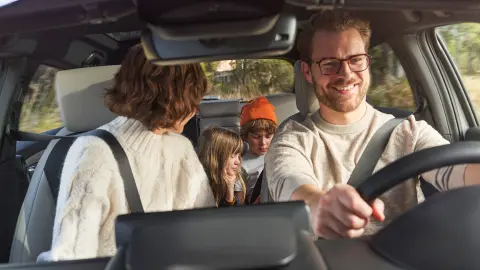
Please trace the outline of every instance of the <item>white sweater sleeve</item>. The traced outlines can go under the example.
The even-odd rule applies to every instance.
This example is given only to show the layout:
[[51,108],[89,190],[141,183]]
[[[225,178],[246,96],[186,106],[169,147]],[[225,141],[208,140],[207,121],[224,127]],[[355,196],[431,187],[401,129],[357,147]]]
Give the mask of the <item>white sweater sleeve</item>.
[[275,135],[273,140],[269,147],[268,151],[265,157],[265,169],[270,193],[275,201],[289,201],[294,191],[302,185],[310,184],[317,185],[317,182],[312,162],[310,158],[313,146],[313,141],[308,130],[298,124],[292,123],[288,123],[284,128]]
[[39,261],[46,260],[50,261],[78,259],[96,257],[99,245],[99,231],[110,206],[108,188],[112,174],[112,166],[117,165],[110,149],[102,140],[92,137],[80,137],[72,146],[67,154],[62,173],[54,225],[52,247],[50,251],[40,255]]
[[200,161],[191,144],[189,144],[186,150],[186,155],[180,161],[180,170],[176,184],[176,193],[174,197],[174,209],[185,209],[198,208],[213,207],[216,205],[211,188],[210,187],[208,178]]

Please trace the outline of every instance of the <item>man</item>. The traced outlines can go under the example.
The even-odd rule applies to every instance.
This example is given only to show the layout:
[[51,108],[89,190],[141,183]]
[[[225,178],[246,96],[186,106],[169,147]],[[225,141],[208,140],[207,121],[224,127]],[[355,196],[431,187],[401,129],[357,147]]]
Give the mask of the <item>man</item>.
[[[300,34],[298,47],[302,61],[302,70],[307,81],[313,84],[320,106],[319,111],[310,116],[302,123],[291,121],[278,131],[265,158],[267,177],[270,191],[275,201],[303,200],[311,207],[312,225],[315,233],[324,238],[356,237],[376,232],[386,223],[420,202],[424,199],[417,179],[411,179],[387,192],[369,206],[352,187],[346,183],[374,132],[394,116],[379,112],[366,102],[366,95],[370,82],[370,59],[367,53],[371,32],[368,22],[337,11],[326,11],[313,17],[305,30]],[[423,121],[416,121],[412,115],[395,129],[374,171],[412,152],[449,143],[435,129]],[[478,183],[474,176],[479,174],[478,165],[462,165],[434,170],[421,176],[440,190],[445,190]]]

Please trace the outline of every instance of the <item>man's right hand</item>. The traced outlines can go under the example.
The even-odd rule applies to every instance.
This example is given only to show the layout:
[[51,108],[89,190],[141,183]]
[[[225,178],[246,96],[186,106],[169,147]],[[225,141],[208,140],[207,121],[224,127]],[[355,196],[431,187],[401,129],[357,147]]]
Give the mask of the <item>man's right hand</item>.
[[352,238],[361,236],[364,232],[364,230],[368,223],[371,216],[380,221],[385,220],[384,211],[384,205],[382,201],[377,199],[370,205],[364,201],[354,187],[346,184],[338,184],[325,193],[316,193],[316,196],[312,196],[308,202],[311,208],[312,225],[315,234],[323,238],[329,239],[342,238]]

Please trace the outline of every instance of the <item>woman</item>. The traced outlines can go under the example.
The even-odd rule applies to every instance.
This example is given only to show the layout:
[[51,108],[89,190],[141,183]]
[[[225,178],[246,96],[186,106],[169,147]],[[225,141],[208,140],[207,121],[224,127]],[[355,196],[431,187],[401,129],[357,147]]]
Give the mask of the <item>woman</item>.
[[245,197],[245,186],[242,175],[241,155],[243,150],[243,142],[240,136],[234,132],[224,128],[212,127],[204,131],[200,137],[198,143],[198,152],[199,158],[207,174],[216,202],[218,206],[230,206],[243,204]]
[[[132,170],[143,207],[148,212],[179,210],[197,207],[216,206],[208,183],[208,179],[190,141],[180,134],[183,130],[184,126],[195,113],[197,107],[206,91],[207,85],[205,76],[199,64],[192,64],[172,66],[156,66],[147,61],[141,46],[136,45],[128,53],[115,77],[112,88],[106,90],[105,103],[111,111],[120,116],[100,128],[112,133],[126,152]],[[53,231],[52,249],[40,255],[38,260],[65,260],[112,256],[116,253],[114,222],[117,215],[129,213],[118,165],[108,145],[101,139],[91,136],[77,138],[69,150],[62,173]]]

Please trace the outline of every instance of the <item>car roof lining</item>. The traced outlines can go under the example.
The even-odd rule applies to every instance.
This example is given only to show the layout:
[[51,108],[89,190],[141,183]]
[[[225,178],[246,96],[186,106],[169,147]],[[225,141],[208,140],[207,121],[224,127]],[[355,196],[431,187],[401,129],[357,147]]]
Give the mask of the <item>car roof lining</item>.
[[[8,37],[13,30],[21,31],[16,37],[34,39],[40,44],[48,44],[49,50],[37,49],[31,55],[41,60],[51,58],[60,60],[63,52],[68,49],[68,44],[75,40],[81,40],[90,43],[94,46],[103,47],[102,43],[89,39],[87,35],[120,32],[137,31],[143,29],[145,25],[132,10],[135,10],[132,1],[122,0],[74,0],[70,1],[54,0],[47,0],[52,3],[53,9],[42,8],[47,5],[31,4],[37,1],[21,1],[9,6],[0,9],[0,22],[4,21],[9,23],[0,23],[0,48],[4,51],[2,47],[2,37]],[[389,40],[389,38],[410,33],[415,33],[423,29],[454,22],[473,21],[479,21],[478,12],[470,11],[435,12],[431,11],[370,10],[353,10],[361,17],[370,20],[372,29],[371,47]],[[140,39],[131,39],[123,41],[112,40],[117,43],[119,49],[106,49],[109,56],[109,64],[119,64],[130,46],[137,43]],[[296,15],[299,22],[299,28],[307,22],[308,18],[319,10],[308,10],[302,7],[286,4],[283,11]],[[56,27],[38,26],[38,20],[60,14],[68,14],[68,16],[60,16],[55,22]],[[87,24],[86,21],[95,19],[93,10],[101,11],[105,18],[111,18],[111,22],[106,19],[101,24]],[[283,57],[293,60],[299,59],[297,50],[293,49]],[[22,22],[14,27],[12,22]],[[24,19],[27,13],[29,20]],[[51,20],[44,24],[52,24]],[[416,17],[421,20],[415,22]],[[33,14],[35,9],[38,14]]]

